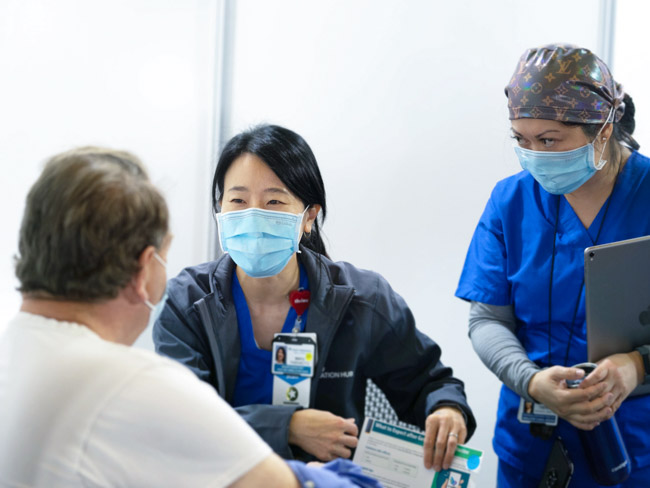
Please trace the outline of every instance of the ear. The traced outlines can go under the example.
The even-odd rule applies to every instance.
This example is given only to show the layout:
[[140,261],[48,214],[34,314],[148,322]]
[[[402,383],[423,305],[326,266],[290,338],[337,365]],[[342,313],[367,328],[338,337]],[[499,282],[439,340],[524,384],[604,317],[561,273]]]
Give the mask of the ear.
[[307,234],[311,233],[313,225],[322,207],[318,204],[312,204],[307,211],[305,215],[304,233]]
[[136,297],[138,297],[139,301],[149,300],[149,293],[146,286],[149,280],[151,262],[154,258],[156,250],[155,246],[150,245],[143,250],[138,259],[138,265],[139,269],[132,279],[131,284]]
[[598,135],[599,140],[598,142],[602,144],[603,143],[611,138],[613,134],[613,124],[609,122],[603,129],[599,136]]

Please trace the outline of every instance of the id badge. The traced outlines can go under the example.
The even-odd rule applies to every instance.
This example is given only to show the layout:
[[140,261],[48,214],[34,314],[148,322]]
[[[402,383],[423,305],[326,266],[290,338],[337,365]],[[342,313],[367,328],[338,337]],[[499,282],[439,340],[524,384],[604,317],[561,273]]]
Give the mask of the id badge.
[[556,426],[558,422],[558,416],[551,410],[542,404],[527,401],[523,398],[520,398],[520,403],[518,411],[518,418],[519,422],[529,424],[533,423],[551,426]]
[[294,333],[290,334],[276,334],[272,344],[272,362],[271,371],[273,375],[273,405],[299,405],[305,408],[309,407],[311,384],[311,378],[313,377],[316,363],[317,342],[315,333]]

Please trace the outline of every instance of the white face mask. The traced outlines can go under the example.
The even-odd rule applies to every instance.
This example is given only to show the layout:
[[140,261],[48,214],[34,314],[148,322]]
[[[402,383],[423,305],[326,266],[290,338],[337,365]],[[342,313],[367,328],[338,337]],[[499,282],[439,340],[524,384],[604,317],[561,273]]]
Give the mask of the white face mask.
[[[162,297],[157,304],[153,304],[148,300],[144,301],[145,305],[150,308],[150,315],[147,327],[151,327],[156,321],[164,308],[168,296],[167,291],[167,285]],[[167,264],[164,259],[154,252],[154,257],[166,270]]]

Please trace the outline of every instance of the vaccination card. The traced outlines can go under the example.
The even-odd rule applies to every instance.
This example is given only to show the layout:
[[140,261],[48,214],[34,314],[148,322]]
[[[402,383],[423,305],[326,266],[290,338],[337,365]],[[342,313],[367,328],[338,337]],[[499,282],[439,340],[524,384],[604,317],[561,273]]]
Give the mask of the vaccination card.
[[448,488],[457,487],[468,488],[474,486],[471,478],[480,468],[483,452],[466,446],[458,445],[450,468],[436,473],[433,469],[425,469],[423,462],[423,452],[424,434],[419,432],[366,417],[361,433],[353,461],[361,466],[364,473],[378,480],[387,488]]

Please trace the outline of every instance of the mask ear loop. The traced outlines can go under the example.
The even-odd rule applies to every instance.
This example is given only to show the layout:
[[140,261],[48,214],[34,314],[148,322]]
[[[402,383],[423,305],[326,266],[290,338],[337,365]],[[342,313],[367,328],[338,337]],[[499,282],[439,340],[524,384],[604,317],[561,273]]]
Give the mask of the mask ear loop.
[[[299,228],[301,226],[304,219],[306,213],[311,207],[311,205],[307,205],[301,215],[301,216],[300,220],[298,224]],[[311,234],[311,231],[310,233],[304,232],[302,232],[302,236],[305,237],[309,238]],[[301,253],[301,251],[299,247],[301,238],[298,239],[297,253]]]
[[213,206],[211,209],[212,216],[216,225],[216,229],[220,247],[223,253],[226,254],[229,252],[225,250],[225,246],[222,238],[221,227],[218,216],[222,213],[217,211]]
[[[595,170],[601,170],[605,165],[609,161],[602,159],[602,157],[608,141],[607,138],[603,138],[604,142],[603,147],[600,154],[598,163],[594,163]],[[615,113],[613,105],[606,119],[606,120],[596,136],[594,142],[596,141],[608,123],[609,123],[610,117]]]

